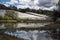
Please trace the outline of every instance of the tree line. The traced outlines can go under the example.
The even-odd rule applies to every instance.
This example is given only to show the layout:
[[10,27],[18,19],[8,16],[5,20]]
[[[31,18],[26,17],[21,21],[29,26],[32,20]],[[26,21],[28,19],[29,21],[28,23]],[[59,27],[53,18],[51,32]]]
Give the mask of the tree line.
[[44,14],[48,15],[52,14],[52,11],[44,10],[38,9],[38,10],[27,8],[24,9],[20,8],[18,10],[16,6],[11,6],[11,5],[8,7],[4,6],[6,5],[0,4],[0,9],[3,9],[14,10],[21,12],[25,12],[23,13],[27,12],[31,12],[40,14]]
[[[58,13],[56,13],[56,10],[53,11],[49,11],[49,10],[41,10],[41,9],[35,10],[35,9],[25,8],[25,9],[19,8],[18,10],[16,6],[11,6],[11,5],[9,7],[7,7],[4,5],[3,4],[0,4],[0,9],[16,10],[15,11],[19,11],[20,12],[26,13],[26,12],[33,12],[33,13],[37,13],[37,14],[44,14],[53,17],[54,20],[56,21],[57,18],[60,17],[60,11],[59,14]],[[58,11],[57,11],[58,12]],[[55,15],[56,14],[56,15]],[[59,16],[58,16],[59,15]]]

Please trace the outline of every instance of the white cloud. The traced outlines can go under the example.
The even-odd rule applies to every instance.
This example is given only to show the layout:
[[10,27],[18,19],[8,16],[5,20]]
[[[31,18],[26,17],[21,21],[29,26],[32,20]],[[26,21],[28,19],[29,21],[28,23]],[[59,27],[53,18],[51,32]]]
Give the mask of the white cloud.
[[28,5],[22,6],[24,5],[17,5],[17,8],[28,8]]
[[8,7],[9,6],[11,6],[7,4],[3,4]]
[[6,4],[8,4],[12,5],[16,3],[18,3],[18,1],[16,0],[10,0],[10,2],[6,2]]
[[12,4],[17,3],[19,2],[16,0],[12,0],[10,1]]
[[54,7],[54,5],[55,7],[58,2],[58,0],[10,0],[10,2],[6,2],[5,6],[6,5],[8,4],[9,5],[19,4],[16,6],[19,8],[25,8],[30,7],[28,8],[40,9],[38,8],[49,10],[49,9],[53,9]]

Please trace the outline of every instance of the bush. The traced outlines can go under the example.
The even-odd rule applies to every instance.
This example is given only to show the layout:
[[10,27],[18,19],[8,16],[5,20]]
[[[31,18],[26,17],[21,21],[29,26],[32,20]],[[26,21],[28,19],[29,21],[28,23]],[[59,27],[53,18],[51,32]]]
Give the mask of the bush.
[[15,20],[0,20],[0,22],[18,22]]
[[0,20],[3,19],[4,19],[4,17],[0,15]]

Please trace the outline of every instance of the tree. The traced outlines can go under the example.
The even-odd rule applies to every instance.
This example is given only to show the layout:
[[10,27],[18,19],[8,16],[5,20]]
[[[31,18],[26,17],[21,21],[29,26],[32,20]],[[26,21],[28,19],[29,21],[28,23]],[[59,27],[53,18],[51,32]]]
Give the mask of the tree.
[[60,17],[60,0],[59,1],[57,5],[58,5],[58,10],[54,10],[53,16],[53,20],[56,21],[58,17],[59,19]]
[[6,6],[2,4],[0,4],[0,9],[6,9]]
[[54,10],[53,17],[53,21],[55,22],[57,18],[57,12],[58,11]]
[[13,10],[17,10],[17,7],[15,6],[10,5],[10,7],[9,8]]

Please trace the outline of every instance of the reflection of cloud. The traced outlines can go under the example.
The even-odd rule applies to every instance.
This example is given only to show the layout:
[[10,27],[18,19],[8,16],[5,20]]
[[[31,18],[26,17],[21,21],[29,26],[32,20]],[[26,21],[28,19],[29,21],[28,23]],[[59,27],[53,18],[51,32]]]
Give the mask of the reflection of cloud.
[[[48,40],[48,39],[46,36],[46,31],[42,31],[40,32],[37,30],[33,30],[35,31],[30,31],[26,32],[28,31],[23,31],[13,32],[9,33],[11,32],[5,32],[5,34],[11,35],[12,33],[13,36],[18,35],[15,37],[22,38],[25,40]],[[52,40],[50,37],[48,38],[51,39]]]

